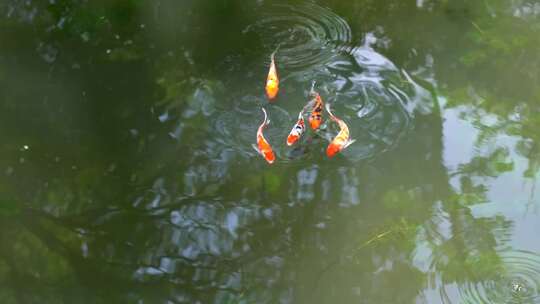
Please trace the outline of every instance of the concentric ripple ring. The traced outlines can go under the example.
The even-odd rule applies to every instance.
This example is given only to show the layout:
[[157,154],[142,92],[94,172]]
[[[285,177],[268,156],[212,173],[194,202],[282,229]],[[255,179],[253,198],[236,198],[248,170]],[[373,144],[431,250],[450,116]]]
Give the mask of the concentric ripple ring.
[[336,46],[349,44],[351,40],[351,30],[346,21],[329,10],[312,3],[303,3],[295,5],[271,5],[263,9],[264,13],[259,22],[249,26],[245,31],[252,31],[260,36],[265,49],[270,53],[279,45],[279,61],[288,69],[295,71],[307,70],[312,67],[320,66],[329,61],[334,55]]
[[495,277],[489,280],[484,280],[476,283],[472,282],[460,286],[460,292],[462,299],[462,303],[503,303],[507,304],[530,303],[540,303],[540,255],[531,252],[523,251],[505,251],[500,254],[501,264],[502,268],[500,273]]

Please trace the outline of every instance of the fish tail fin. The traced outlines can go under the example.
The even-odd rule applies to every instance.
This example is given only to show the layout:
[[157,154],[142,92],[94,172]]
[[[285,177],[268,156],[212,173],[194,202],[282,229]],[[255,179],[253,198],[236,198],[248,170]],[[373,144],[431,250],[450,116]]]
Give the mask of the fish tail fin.
[[263,111],[264,115],[264,121],[267,125],[266,121],[267,123],[267,116],[268,118],[266,110],[263,108],[260,109]]
[[260,109],[263,111],[264,115],[264,119],[262,124],[261,127],[264,126],[266,126],[270,124],[270,119],[269,121],[268,116],[266,110],[263,108]]
[[279,43],[276,48],[271,54],[271,60],[274,61],[276,53],[277,53],[282,43]]
[[309,93],[309,96],[315,100],[318,98],[316,97],[320,95],[318,93],[315,89],[316,84],[316,80],[313,80],[311,86]]
[[328,112],[332,119],[336,121],[337,119],[331,111],[330,107],[330,103],[326,103],[325,106],[327,112]]
[[310,94],[313,94],[311,95],[315,94],[315,90],[314,89],[316,84],[316,80],[313,80],[312,83],[310,91]]

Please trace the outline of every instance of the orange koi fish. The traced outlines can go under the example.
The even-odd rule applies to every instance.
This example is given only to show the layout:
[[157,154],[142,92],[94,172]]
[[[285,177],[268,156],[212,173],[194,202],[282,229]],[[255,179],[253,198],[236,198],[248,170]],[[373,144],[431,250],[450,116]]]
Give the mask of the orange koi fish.
[[265,88],[267,97],[271,101],[276,98],[277,95],[279,90],[279,80],[276,67],[275,60],[275,55],[278,49],[279,49],[279,44],[275,51],[271,54],[271,62]]
[[303,116],[304,110],[301,110],[298,116],[298,119],[296,123],[293,127],[287,138],[287,145],[290,146],[294,144],[302,135],[305,131],[305,125]]
[[314,100],[312,101],[313,107],[312,111],[308,119],[311,127],[313,130],[317,130],[320,126],[322,122],[323,101],[319,94],[316,92],[312,92],[315,96]]
[[264,114],[264,119],[263,123],[259,126],[257,133],[257,146],[253,145],[253,147],[259,154],[263,156],[268,163],[271,164],[275,161],[275,156],[273,151],[270,145],[264,137],[263,132],[264,127],[266,127],[270,122],[267,118],[267,114],[264,108],[262,108],[262,110]]
[[337,153],[341,151],[346,148],[355,141],[349,138],[350,133],[347,124],[342,120],[334,116],[330,109],[330,105],[326,103],[326,109],[330,116],[332,120],[338,124],[340,128],[339,132],[330,143],[327,148],[326,153],[328,157],[333,157]]

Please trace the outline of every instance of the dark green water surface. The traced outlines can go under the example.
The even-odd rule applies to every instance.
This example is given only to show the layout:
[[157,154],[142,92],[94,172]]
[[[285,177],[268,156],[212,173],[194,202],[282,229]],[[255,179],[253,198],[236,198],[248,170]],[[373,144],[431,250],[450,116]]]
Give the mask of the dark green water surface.
[[[415,303],[540,303],[540,196],[537,178],[540,170],[540,2],[529,0],[330,0],[302,1],[230,0],[1,0],[0,5],[0,303],[361,303],[372,304]],[[313,81],[319,94],[348,125],[355,143],[331,160],[324,155],[328,140],[338,132],[335,124],[325,123],[317,134],[310,131],[291,149],[284,141],[306,101]],[[261,107],[267,109],[271,122],[264,134],[276,151],[277,161],[269,166],[251,147],[263,117]],[[269,104],[263,91],[271,53],[281,43],[276,59],[281,85],[277,102]]]

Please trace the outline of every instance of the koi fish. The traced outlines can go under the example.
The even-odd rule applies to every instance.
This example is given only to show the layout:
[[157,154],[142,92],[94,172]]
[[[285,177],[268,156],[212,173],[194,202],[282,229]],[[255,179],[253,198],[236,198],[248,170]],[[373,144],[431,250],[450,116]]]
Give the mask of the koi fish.
[[298,119],[296,123],[293,127],[287,138],[287,145],[290,146],[294,144],[302,135],[305,131],[305,125],[303,115],[304,110],[301,110],[298,116]]
[[279,44],[275,51],[271,54],[271,62],[265,88],[267,97],[271,102],[277,96],[279,89],[279,80],[276,67],[275,60],[275,55],[278,49],[279,49]]
[[275,161],[275,156],[273,151],[270,145],[265,138],[263,134],[263,130],[270,122],[271,121],[267,119],[267,114],[264,108],[261,108],[264,114],[264,120],[257,130],[257,146],[253,145],[253,148],[262,156],[263,156],[268,163],[271,164]]
[[333,157],[337,153],[341,151],[346,148],[355,141],[349,138],[350,134],[349,129],[346,123],[342,120],[334,116],[330,109],[330,105],[326,103],[326,109],[330,116],[332,120],[338,124],[340,128],[339,132],[330,143],[327,148],[326,153],[328,157]]
[[323,101],[319,94],[315,92],[312,93],[316,96],[315,97],[313,101],[313,108],[309,117],[308,120],[312,129],[317,130],[320,126],[322,122]]

